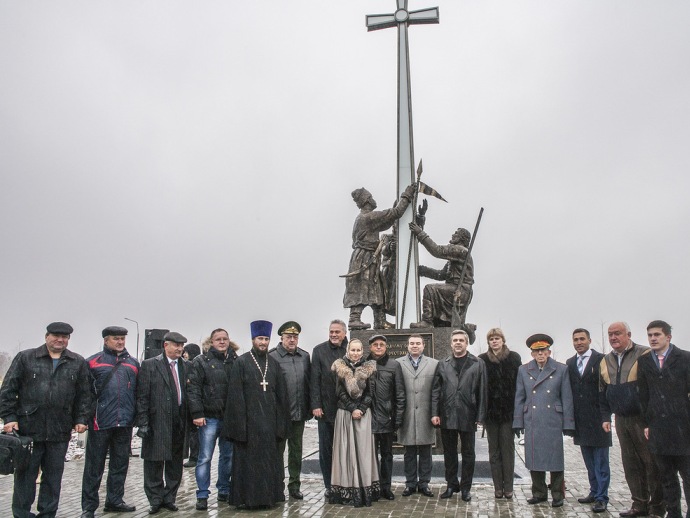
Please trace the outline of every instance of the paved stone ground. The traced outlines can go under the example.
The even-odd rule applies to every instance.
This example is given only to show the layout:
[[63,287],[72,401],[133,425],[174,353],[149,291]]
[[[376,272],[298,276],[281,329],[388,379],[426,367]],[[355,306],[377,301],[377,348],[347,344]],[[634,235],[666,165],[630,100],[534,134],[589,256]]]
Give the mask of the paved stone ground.
[[[202,517],[231,516],[281,517],[286,516],[320,517],[325,516],[409,517],[414,518],[425,516],[444,517],[449,516],[474,518],[503,517],[564,517],[594,516],[588,505],[578,504],[577,498],[588,494],[587,474],[578,448],[573,445],[571,439],[566,438],[566,503],[561,509],[552,509],[548,503],[530,507],[525,501],[531,496],[528,472],[515,487],[515,495],[512,500],[494,499],[491,481],[487,479],[475,479],[472,491],[472,502],[464,503],[456,495],[445,501],[437,496],[446,487],[442,479],[434,479],[431,484],[436,497],[428,498],[418,494],[403,498],[400,494],[404,488],[403,479],[394,479],[395,501],[379,501],[370,508],[357,509],[324,503],[322,481],[316,477],[303,479],[302,490],[306,498],[302,501],[288,501],[266,511],[240,511],[216,501],[215,487],[209,502],[209,510],[203,512],[194,510],[196,487],[193,468],[185,470],[177,502],[180,510],[177,514],[164,510],[157,515],[162,518],[186,516]],[[83,458],[66,463],[58,518],[77,518],[81,515],[80,499]],[[132,457],[126,486],[125,501],[137,506],[137,511],[119,516],[131,518],[147,517],[148,505],[143,489],[143,462],[139,457]],[[611,463],[612,467],[609,512],[617,517],[619,511],[629,508],[630,498],[624,478],[620,457],[620,450],[614,433],[614,446],[611,450]],[[0,476],[0,518],[11,517],[12,476]],[[317,439],[315,426],[308,426],[305,431],[305,455],[316,451]],[[486,442],[477,434],[478,461],[486,458]],[[524,466],[518,457],[516,471],[525,475]],[[105,479],[101,491],[101,504],[104,497]],[[523,448],[517,446],[518,455],[522,456]],[[96,516],[103,516],[102,509],[98,509]],[[607,517],[608,512],[598,516]],[[435,462],[443,462],[439,457]]]

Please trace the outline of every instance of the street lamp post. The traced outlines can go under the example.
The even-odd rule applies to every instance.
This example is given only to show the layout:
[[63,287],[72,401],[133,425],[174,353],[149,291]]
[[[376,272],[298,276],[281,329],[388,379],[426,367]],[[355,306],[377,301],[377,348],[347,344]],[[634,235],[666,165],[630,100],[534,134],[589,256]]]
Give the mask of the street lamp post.
[[139,325],[138,321],[135,320],[130,318],[124,317],[124,319],[135,323],[136,324],[137,332],[137,341],[136,354],[137,362],[139,359],[139,344],[140,340]]

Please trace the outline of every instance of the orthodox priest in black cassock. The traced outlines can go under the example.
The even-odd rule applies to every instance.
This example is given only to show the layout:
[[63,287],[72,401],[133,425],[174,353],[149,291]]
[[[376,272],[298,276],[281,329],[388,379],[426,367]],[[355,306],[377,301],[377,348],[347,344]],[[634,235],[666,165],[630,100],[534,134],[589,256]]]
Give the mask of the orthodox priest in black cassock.
[[284,474],[281,470],[280,454],[278,448],[278,441],[286,437],[289,429],[290,419],[286,383],[279,364],[267,354],[273,324],[266,321],[251,322],[252,350],[237,358],[230,374],[225,414],[229,417],[224,420],[223,435],[234,442],[234,456],[232,468],[232,492],[229,503],[238,507],[252,508],[270,506],[285,500],[283,489]]

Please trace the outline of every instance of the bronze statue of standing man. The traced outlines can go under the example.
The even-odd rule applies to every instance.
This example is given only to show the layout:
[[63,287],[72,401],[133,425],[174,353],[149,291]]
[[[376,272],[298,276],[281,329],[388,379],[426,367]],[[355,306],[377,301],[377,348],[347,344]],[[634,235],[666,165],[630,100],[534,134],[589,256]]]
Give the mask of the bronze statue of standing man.
[[394,326],[385,320],[383,283],[380,274],[381,247],[379,233],[388,229],[402,216],[413,199],[416,186],[411,184],[402,194],[399,201],[392,209],[376,211],[377,205],[370,192],[361,187],[352,192],[352,197],[360,210],[360,214],[355,219],[352,236],[353,242],[353,251],[349,266],[349,273],[345,276],[346,286],[343,303],[345,308],[350,308],[349,329],[368,329],[372,325],[361,322],[361,314],[366,306],[371,306],[374,314],[374,328],[386,329]]

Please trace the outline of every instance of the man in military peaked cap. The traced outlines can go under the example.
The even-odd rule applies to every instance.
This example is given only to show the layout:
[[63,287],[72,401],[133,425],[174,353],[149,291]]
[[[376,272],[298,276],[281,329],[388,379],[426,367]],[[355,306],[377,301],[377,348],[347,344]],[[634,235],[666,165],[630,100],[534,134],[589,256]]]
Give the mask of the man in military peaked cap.
[[520,366],[517,377],[513,427],[517,435],[524,430],[525,436],[525,465],[530,471],[532,482],[532,497],[527,500],[530,505],[548,501],[548,491],[546,483],[546,471],[550,471],[551,483],[552,507],[562,507],[564,502],[564,462],[563,435],[573,436],[575,429],[573,399],[567,366],[550,358],[550,348],[553,344],[553,339],[545,334],[535,334],[526,339],[526,344],[531,350],[533,360],[527,364]]
[[4,423],[3,430],[8,433],[15,431],[19,434],[33,438],[33,448],[28,465],[15,470],[12,503],[12,513],[14,517],[25,518],[33,516],[30,511],[35,498],[37,475],[40,467],[43,473],[39,491],[38,510],[40,516],[55,516],[58,508],[64,464],[72,428],[80,433],[85,431],[91,416],[91,401],[88,366],[83,357],[67,349],[73,327],[65,322],[53,322],[47,326],[44,344],[36,348],[22,351],[16,355],[4,379],[0,393],[0,417]]
[[269,351],[269,355],[277,361],[284,374],[287,387],[290,415],[290,425],[286,439],[280,441],[278,447],[281,463],[281,470],[284,474],[283,460],[286,444],[288,448],[288,470],[289,474],[288,489],[290,497],[300,500],[304,498],[300,490],[301,484],[300,478],[302,461],[302,443],[305,421],[311,418],[309,395],[310,361],[309,353],[298,347],[301,325],[294,321],[288,321],[279,327],[277,334],[281,337],[281,344]]

